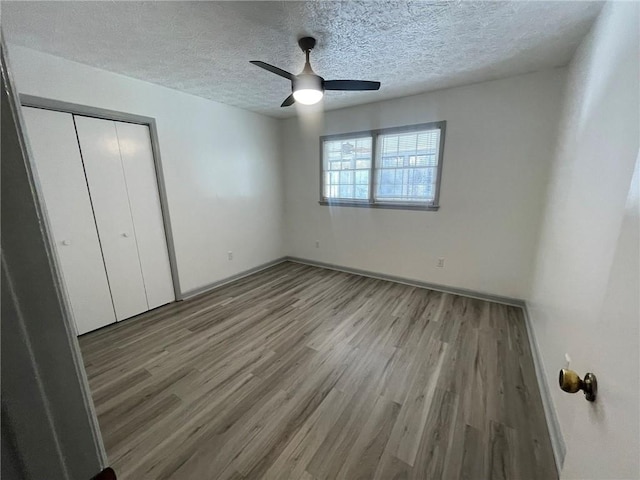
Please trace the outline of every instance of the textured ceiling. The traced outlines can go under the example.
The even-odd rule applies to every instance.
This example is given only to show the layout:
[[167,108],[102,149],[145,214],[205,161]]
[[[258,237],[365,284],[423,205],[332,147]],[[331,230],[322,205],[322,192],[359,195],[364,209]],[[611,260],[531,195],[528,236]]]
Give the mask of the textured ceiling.
[[315,71],[326,79],[361,79],[382,81],[379,92],[327,92],[323,108],[332,109],[565,65],[597,16],[602,4],[593,2],[424,2],[420,1],[198,2],[10,2],[2,1],[2,24],[7,41],[79,62],[272,116],[288,116],[296,113],[294,108],[280,109],[279,105],[290,92],[289,81],[249,64],[249,60],[261,60],[298,74],[305,62],[296,42],[301,35],[313,35],[319,40],[311,59]]

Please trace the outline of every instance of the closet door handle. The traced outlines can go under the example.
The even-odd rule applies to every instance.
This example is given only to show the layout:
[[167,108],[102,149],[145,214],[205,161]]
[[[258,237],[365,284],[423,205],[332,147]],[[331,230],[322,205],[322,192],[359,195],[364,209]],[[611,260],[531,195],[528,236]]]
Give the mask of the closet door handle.
[[66,239],[61,242],[62,244],[62,245],[66,246],[70,246],[72,244],[71,240],[67,239]]
[[129,237],[129,233],[128,232],[124,232],[120,235],[123,237],[127,238]]

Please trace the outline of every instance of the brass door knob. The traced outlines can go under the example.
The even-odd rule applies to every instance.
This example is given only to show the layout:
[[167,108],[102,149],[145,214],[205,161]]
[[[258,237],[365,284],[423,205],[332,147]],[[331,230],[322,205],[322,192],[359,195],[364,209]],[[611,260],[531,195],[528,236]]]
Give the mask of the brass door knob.
[[559,375],[559,385],[562,390],[568,393],[575,393],[580,390],[584,390],[585,398],[589,401],[594,402],[597,395],[597,381],[596,376],[592,373],[586,373],[583,381],[576,372],[568,369],[561,369]]

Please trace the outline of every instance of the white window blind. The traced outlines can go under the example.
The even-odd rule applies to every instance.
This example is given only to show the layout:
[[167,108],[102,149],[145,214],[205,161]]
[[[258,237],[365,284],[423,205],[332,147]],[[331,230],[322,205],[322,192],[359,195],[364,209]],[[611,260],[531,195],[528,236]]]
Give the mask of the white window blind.
[[352,200],[368,201],[369,196],[369,190],[372,156],[372,137],[367,137],[330,140],[323,142],[323,173],[324,177],[323,184],[323,197],[329,199]]
[[436,194],[440,137],[440,129],[433,129],[408,133],[382,134],[378,136],[378,143],[376,163],[376,186],[374,196],[376,202],[428,204],[433,204]]

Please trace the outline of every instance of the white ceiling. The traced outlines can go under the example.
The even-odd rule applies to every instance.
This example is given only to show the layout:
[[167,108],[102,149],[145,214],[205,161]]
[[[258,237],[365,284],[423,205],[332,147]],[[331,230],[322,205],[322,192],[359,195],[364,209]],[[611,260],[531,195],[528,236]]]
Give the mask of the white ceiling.
[[315,71],[326,79],[360,79],[382,81],[379,92],[327,92],[323,108],[332,109],[565,65],[590,27],[602,6],[600,2],[426,2],[422,1],[196,2],[10,2],[2,1],[2,24],[7,41],[72,60],[257,112],[279,117],[296,114],[294,108],[279,108],[280,103],[290,92],[290,82],[250,64],[248,60],[261,60],[298,74],[305,59],[297,44],[297,38],[309,34],[319,41],[310,58]]

